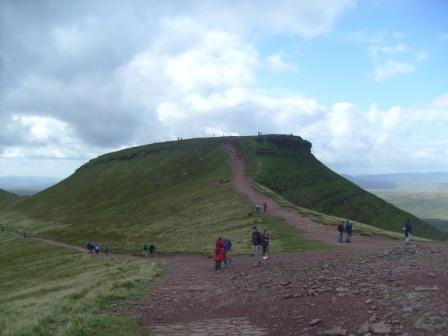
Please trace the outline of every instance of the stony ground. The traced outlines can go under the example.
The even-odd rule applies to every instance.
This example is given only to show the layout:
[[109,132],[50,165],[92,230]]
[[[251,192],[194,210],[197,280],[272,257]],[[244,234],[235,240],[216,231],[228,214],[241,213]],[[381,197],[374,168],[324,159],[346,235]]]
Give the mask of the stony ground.
[[212,261],[201,257],[180,257],[169,260],[171,270],[164,281],[158,284],[139,311],[139,321],[148,327],[148,334],[153,335],[448,335],[448,252],[446,248],[432,245],[406,245],[399,244],[380,253],[362,253],[349,250],[336,254],[331,252],[294,255],[275,256],[259,267],[253,266],[250,258],[242,257],[235,260],[235,265],[217,274],[213,271]]
[[[250,257],[237,257],[234,266],[217,273],[213,269],[213,261],[204,257],[176,257],[163,260],[169,270],[165,278],[157,284],[138,311],[139,322],[146,327],[147,335],[365,335],[448,335],[448,245],[422,243],[409,245],[383,237],[362,237],[354,234],[353,242],[333,251],[280,255],[274,255],[261,266],[255,267]],[[334,242],[335,235],[331,228],[313,222],[309,219],[279,205],[272,200],[268,200],[270,213],[285,219],[288,223],[309,233],[310,237],[327,242]],[[244,164],[231,147],[227,147],[232,164],[233,174],[232,182],[237,190],[254,202],[266,201],[266,196],[259,194],[250,187],[250,181],[244,174]]]

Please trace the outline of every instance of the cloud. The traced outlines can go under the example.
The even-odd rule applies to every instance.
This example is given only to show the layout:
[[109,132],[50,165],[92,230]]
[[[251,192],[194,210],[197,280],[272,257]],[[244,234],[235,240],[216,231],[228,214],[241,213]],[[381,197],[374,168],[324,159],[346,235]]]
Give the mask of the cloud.
[[403,53],[408,51],[408,47],[406,44],[400,43],[399,44],[391,45],[384,45],[386,44],[378,45],[373,45],[369,47],[369,54],[374,57],[378,57],[382,55],[387,55],[399,53]]
[[415,68],[414,66],[408,63],[404,62],[399,62],[388,59],[382,64],[377,65],[375,69],[375,81],[380,82],[390,78],[394,78],[404,74],[409,74],[414,72]]
[[268,66],[272,71],[277,72],[290,72],[294,73],[298,72],[296,66],[285,61],[281,53],[275,53],[270,55],[266,58],[266,62]]

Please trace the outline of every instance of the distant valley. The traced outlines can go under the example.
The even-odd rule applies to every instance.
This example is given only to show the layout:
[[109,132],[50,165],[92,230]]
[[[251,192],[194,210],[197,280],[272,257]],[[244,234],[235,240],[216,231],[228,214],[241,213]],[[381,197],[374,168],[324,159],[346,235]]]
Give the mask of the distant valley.
[[448,232],[448,172],[436,172],[434,173],[405,173],[374,175],[362,175],[356,176],[348,175],[344,175],[347,179],[400,208],[418,217],[423,219],[432,225],[438,228]]

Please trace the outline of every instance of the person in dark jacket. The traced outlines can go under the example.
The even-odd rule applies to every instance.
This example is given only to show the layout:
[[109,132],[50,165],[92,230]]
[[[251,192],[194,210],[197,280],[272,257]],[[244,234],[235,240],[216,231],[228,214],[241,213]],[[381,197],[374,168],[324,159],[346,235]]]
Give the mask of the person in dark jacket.
[[338,234],[337,237],[337,241],[338,243],[342,243],[343,241],[343,236],[344,228],[343,224],[339,224],[337,227]]
[[412,227],[409,217],[406,222],[404,227],[403,227],[405,238],[406,244],[409,244],[411,239],[412,233]]
[[232,249],[232,242],[225,236],[223,237],[224,255],[224,268],[227,268],[228,265],[232,265],[231,251]]
[[149,254],[150,257],[153,258],[155,254],[155,249],[156,249],[154,245],[152,244],[150,244],[148,248]]
[[221,271],[221,263],[223,262],[224,258],[224,245],[222,240],[220,236],[215,243],[215,258],[214,256],[215,264],[215,271]]
[[253,226],[252,235],[252,240],[251,238],[252,243],[255,260],[255,266],[257,266],[261,264],[261,248],[264,240],[261,233],[259,232],[255,226]]
[[263,259],[266,260],[268,259],[269,246],[270,242],[270,235],[268,230],[266,228],[263,232],[263,235],[264,241],[262,246],[263,250]]
[[352,231],[352,223],[347,219],[344,226],[345,236],[345,243],[351,243]]

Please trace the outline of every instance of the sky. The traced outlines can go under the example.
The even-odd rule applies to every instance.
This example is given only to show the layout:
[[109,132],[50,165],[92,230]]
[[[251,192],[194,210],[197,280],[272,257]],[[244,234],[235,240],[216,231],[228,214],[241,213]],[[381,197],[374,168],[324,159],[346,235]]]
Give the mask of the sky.
[[448,171],[448,5],[448,1],[365,0],[187,1],[130,1],[108,0],[76,1],[51,1],[1,0],[0,5],[0,176],[13,175],[67,177],[85,162],[103,153],[137,145],[183,138],[265,133],[296,134],[312,142],[314,156],[339,173],[360,174]]

